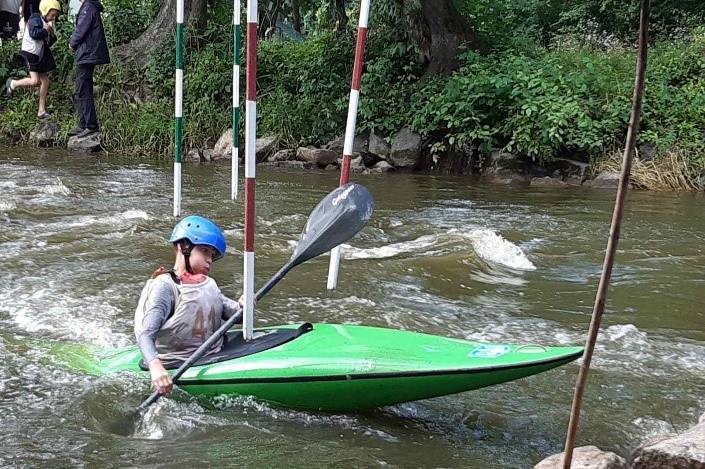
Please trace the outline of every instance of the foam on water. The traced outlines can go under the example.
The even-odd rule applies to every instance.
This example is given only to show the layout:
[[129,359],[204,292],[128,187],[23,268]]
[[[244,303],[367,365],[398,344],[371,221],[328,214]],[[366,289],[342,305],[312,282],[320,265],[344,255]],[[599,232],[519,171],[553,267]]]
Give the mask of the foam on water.
[[49,195],[70,195],[72,192],[63,182],[59,177],[56,177],[55,182],[51,184],[45,185],[38,188],[39,192]]
[[414,253],[420,255],[429,255],[425,250],[437,244],[439,240],[439,236],[435,235],[424,235],[414,240],[390,244],[389,245],[372,248],[358,248],[345,244],[342,249],[344,259],[379,259],[388,258],[407,253]]
[[18,207],[17,206],[15,202],[10,201],[0,201],[0,212],[8,212],[13,210]]
[[471,240],[474,250],[480,257],[486,261],[502,265],[519,270],[536,270],[535,266],[527,257],[520,247],[505,239],[500,235],[493,231],[488,229],[474,229],[467,233],[467,237]]
[[224,395],[215,397],[213,401],[217,408],[223,410],[235,409],[245,415],[253,411],[257,413],[266,415],[269,419],[290,422],[307,427],[332,427],[352,431],[369,437],[378,438],[388,442],[398,443],[398,438],[380,429],[374,428],[361,422],[358,417],[346,414],[332,414],[301,411],[271,406],[266,402],[258,400],[250,396],[230,396]]

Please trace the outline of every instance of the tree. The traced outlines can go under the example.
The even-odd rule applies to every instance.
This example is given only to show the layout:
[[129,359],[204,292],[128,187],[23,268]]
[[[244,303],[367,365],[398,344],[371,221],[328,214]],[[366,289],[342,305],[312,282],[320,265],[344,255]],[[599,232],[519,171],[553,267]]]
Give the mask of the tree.
[[[452,73],[458,66],[457,55],[460,47],[465,44],[471,47],[475,47],[475,38],[472,29],[459,12],[452,0],[420,0],[422,23],[419,48],[427,58],[429,63],[424,76]],[[405,0],[400,0],[403,5]]]
[[[147,63],[150,53],[164,43],[173,33],[176,20],[176,0],[162,0],[160,8],[155,19],[142,34],[132,41],[117,48],[115,52],[120,59],[132,61],[139,65],[143,65]],[[200,30],[207,26],[207,0],[184,0],[184,22]]]

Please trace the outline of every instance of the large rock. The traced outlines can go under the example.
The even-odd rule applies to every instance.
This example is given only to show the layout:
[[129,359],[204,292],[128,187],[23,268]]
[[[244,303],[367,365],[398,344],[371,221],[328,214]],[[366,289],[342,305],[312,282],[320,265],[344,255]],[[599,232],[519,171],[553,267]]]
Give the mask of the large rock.
[[[227,129],[221,136],[216,143],[212,151],[211,156],[212,160],[230,159],[232,155],[232,129]],[[269,136],[256,139],[255,144],[256,161],[259,163],[264,161],[276,151],[279,141],[278,137],[273,136]],[[240,161],[243,161],[245,156],[243,148],[241,145],[239,156]]]
[[52,147],[59,134],[60,128],[56,123],[46,120],[41,120],[30,132],[30,141],[35,145],[41,147]]
[[620,173],[612,171],[603,171],[596,177],[591,181],[589,181],[589,185],[592,187],[612,189],[616,189],[619,185]]
[[80,138],[77,136],[73,136],[69,138],[67,146],[69,150],[78,152],[91,153],[100,151],[102,147],[102,137],[101,133],[97,132],[85,137]]
[[385,173],[389,172],[394,171],[394,167],[390,165],[390,164],[383,160],[382,160],[378,162],[375,165],[369,169],[370,173],[377,174]]
[[[353,151],[351,156],[355,156],[359,154],[368,152],[368,136],[364,134],[354,136],[353,145]],[[321,148],[333,151],[339,156],[343,156],[344,144],[344,137],[342,136],[330,141]]]
[[565,179],[578,179],[581,184],[586,181],[589,175],[590,165],[589,163],[565,158],[556,158],[544,164],[545,170],[554,177]]
[[[574,447],[571,469],[628,469],[627,463],[624,459],[612,452],[604,452],[595,446]],[[564,453],[560,453],[551,456],[543,460],[534,466],[534,469],[564,469],[562,464]]]
[[526,165],[525,161],[515,154],[501,149],[493,149],[488,156],[488,160],[489,166],[488,171],[492,172],[495,171],[499,171],[507,169],[517,169],[522,168]]
[[387,161],[397,168],[407,168],[412,169],[417,168],[420,164],[422,159],[421,150],[421,137],[412,131],[409,127],[404,127],[392,137],[391,149]]
[[256,161],[259,163],[265,161],[269,157],[275,153],[278,148],[279,138],[275,136],[269,136],[256,139],[255,144]]
[[262,164],[265,166],[277,167],[279,168],[297,170],[304,170],[315,169],[316,165],[313,163],[301,161],[277,161],[273,162],[267,162]]
[[297,149],[296,156],[297,160],[316,164],[319,167],[324,168],[329,165],[335,163],[338,157],[337,153],[331,150],[309,147],[301,147]]
[[296,150],[290,149],[284,149],[278,151],[271,156],[267,160],[268,162],[291,161],[296,159],[296,154],[297,154]]
[[[212,151],[212,157],[214,160],[225,159],[230,159],[232,155],[232,129],[227,129],[221,136],[216,143]],[[240,161],[245,156],[240,153],[239,157]]]
[[492,183],[512,186],[527,187],[531,184],[532,180],[530,176],[510,169],[501,169],[503,170],[498,170],[490,174],[490,180]]
[[381,159],[386,159],[389,155],[391,151],[391,145],[381,137],[372,132],[369,138],[368,152],[376,156]]
[[632,469],[705,469],[705,414],[697,425],[678,435],[667,435],[647,440],[631,456]]
[[546,176],[544,177],[533,177],[531,180],[531,186],[550,187],[567,186],[566,182],[565,182],[560,179]]

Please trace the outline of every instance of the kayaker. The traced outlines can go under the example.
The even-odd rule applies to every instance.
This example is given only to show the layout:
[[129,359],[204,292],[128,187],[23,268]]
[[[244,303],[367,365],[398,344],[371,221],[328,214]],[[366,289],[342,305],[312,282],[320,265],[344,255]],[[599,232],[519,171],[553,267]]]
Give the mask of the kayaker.
[[[156,270],[143,288],[135,314],[135,325],[134,330],[143,358],[149,369],[153,386],[162,394],[168,394],[172,389],[173,384],[166,368],[183,362],[220,327],[222,319],[227,319],[237,314],[242,322],[242,304],[223,295],[213,279],[208,276],[212,263],[225,255],[226,241],[219,227],[209,219],[193,215],[184,218],[176,224],[169,240],[175,253],[174,267],[169,271],[162,267]],[[224,339],[220,338],[208,354],[221,351]]]

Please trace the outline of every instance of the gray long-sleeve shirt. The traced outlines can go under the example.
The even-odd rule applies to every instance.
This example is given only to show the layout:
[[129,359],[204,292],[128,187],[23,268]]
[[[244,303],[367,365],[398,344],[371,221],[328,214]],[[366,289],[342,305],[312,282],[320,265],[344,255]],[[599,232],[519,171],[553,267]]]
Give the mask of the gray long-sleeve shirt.
[[[168,282],[173,280],[169,280],[156,283],[149,293],[145,301],[144,308],[145,313],[141,326],[141,330],[137,336],[137,342],[146,364],[149,364],[152,360],[158,356],[156,344],[157,335],[174,311],[176,306],[176,302],[175,289]],[[221,299],[223,306],[223,318],[228,319],[237,313],[241,316],[237,323],[242,322],[242,310],[238,302],[227,297],[221,293]]]

